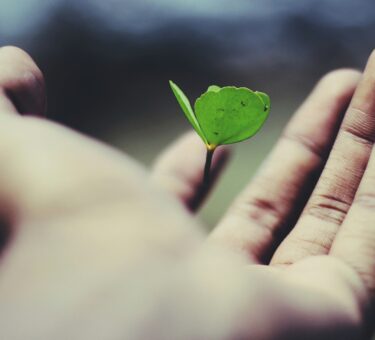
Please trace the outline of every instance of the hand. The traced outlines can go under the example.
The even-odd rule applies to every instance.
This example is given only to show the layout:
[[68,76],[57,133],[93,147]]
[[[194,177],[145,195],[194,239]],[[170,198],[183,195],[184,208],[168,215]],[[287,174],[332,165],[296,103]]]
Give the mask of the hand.
[[[297,225],[276,251],[270,266],[259,265],[275,247],[277,230],[291,228],[292,224],[283,222],[298,212],[292,210],[311,173],[319,172],[324,163],[308,146],[317,145],[328,153],[340,120],[339,114],[356,86],[358,74],[351,71],[340,71],[323,80],[292,122],[286,136],[276,148],[262,173],[240,197],[207,242],[197,223],[182,205],[156,186],[163,186],[190,207],[197,207],[196,194],[204,156],[201,145],[190,135],[176,144],[159,159],[151,176],[132,160],[104,145],[46,120],[16,113],[41,113],[45,107],[43,78],[38,68],[24,52],[14,48],[1,48],[0,53],[0,154],[0,215],[4,222],[4,244],[0,267],[0,327],[4,339],[225,339],[243,337],[254,339],[299,339],[359,338],[363,334],[366,312],[374,284],[374,242],[371,231],[370,193],[355,200],[328,252],[308,250],[309,241],[293,241]],[[358,166],[358,161],[342,156],[338,171],[345,169],[357,182],[346,177],[345,186],[324,174],[333,167],[331,159],[338,160],[344,151],[351,156],[353,152],[349,147],[358,147],[354,157],[361,156],[362,166],[369,157],[369,144],[359,137],[363,133],[371,135],[375,62],[371,61],[352,102],[356,110],[349,109],[321,178],[309,202],[324,183],[352,190],[363,174],[362,184],[371,169],[371,162],[361,176],[350,167]],[[337,216],[324,204],[310,210],[319,216]],[[218,172],[228,152],[223,148],[214,163]],[[349,219],[355,209],[363,209],[363,220]],[[297,257],[282,262],[288,266],[278,266],[282,253]],[[318,228],[317,239],[324,238],[326,229]],[[312,111],[315,119],[308,125],[304,121]],[[235,251],[246,252],[251,265]],[[267,178],[273,178],[274,186],[266,188]],[[339,138],[355,138],[346,145]],[[305,260],[298,251],[298,246],[306,252]],[[356,137],[352,137],[354,129],[359,129]],[[303,229],[299,235],[311,235]],[[347,235],[354,235],[354,243]]]
[[[288,125],[280,140],[254,179],[237,199],[211,235],[208,242],[222,245],[246,256],[251,270],[258,270],[260,264],[263,271],[275,274],[274,283],[280,287],[287,282],[290,286],[287,301],[278,320],[263,326],[271,333],[275,330],[275,339],[309,338],[330,339],[347,339],[364,338],[370,333],[372,317],[375,288],[375,182],[375,156],[372,150],[375,137],[375,52],[370,57],[363,76],[357,71],[348,69],[331,72],[322,79]],[[173,178],[173,173],[179,173],[179,179],[185,169],[191,169],[179,154],[187,155],[177,151],[161,163],[163,168],[172,168],[173,160],[179,159],[180,165],[179,170],[168,173],[164,170],[164,179]],[[269,316],[279,313],[276,297],[259,304],[264,307],[269,300],[273,310]],[[272,297],[273,290],[263,280],[264,288],[260,291]],[[269,333],[256,336],[250,331],[250,339],[268,339]],[[291,305],[295,312],[293,317],[290,312]],[[277,331],[277,325],[285,329]],[[348,290],[344,294],[343,285]],[[297,287],[302,289],[300,296]],[[256,279],[251,284],[256,285]]]

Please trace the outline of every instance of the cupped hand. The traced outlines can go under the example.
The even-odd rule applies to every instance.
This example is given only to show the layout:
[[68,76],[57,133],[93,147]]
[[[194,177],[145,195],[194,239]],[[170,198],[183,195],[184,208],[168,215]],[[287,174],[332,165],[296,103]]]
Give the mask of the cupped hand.
[[[190,212],[199,206],[202,197],[197,197],[204,159],[204,145],[191,133],[174,144],[158,158],[151,175],[128,157],[100,143],[45,119],[18,114],[30,113],[41,114],[45,107],[44,81],[41,72],[27,54],[13,47],[0,48],[0,206],[3,242],[0,270],[0,330],[4,339],[354,339],[362,339],[369,335],[375,283],[374,185],[375,161],[371,155],[375,125],[375,56],[371,56],[363,76],[352,70],[336,71],[324,77],[294,117],[276,147],[253,181],[236,200],[208,239]],[[214,159],[213,173],[218,174],[228,155],[228,149],[221,148]]]

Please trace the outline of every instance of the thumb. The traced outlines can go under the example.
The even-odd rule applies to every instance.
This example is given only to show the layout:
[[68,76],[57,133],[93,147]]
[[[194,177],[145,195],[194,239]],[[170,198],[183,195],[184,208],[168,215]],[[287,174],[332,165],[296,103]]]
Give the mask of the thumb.
[[46,106],[45,86],[42,73],[28,54],[19,48],[10,46],[0,48],[0,113],[6,112],[21,113],[43,114],[45,110]]

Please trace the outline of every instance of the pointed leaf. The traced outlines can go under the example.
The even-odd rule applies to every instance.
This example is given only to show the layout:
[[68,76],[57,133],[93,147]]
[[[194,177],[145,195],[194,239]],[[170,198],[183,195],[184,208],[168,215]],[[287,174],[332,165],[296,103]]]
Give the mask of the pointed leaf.
[[174,94],[178,102],[186,117],[200,137],[201,137],[203,141],[207,144],[207,140],[203,133],[202,129],[200,127],[193,110],[190,103],[188,99],[181,89],[172,81],[170,79],[169,83]]

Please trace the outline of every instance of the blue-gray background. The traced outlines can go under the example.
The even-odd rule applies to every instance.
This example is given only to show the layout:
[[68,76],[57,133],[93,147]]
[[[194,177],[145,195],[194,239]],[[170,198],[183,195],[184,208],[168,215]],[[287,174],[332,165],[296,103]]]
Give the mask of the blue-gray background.
[[117,146],[148,165],[160,149],[189,127],[168,88],[167,79],[174,79],[193,100],[210,84],[225,85],[241,85],[269,93],[272,100],[271,116],[263,130],[253,139],[234,147],[235,156],[216,192],[203,210],[202,217],[209,226],[213,225],[235,194],[244,186],[273,144],[287,120],[320,76],[330,70],[341,67],[362,68],[368,55],[375,46],[375,1],[371,0],[197,0],[0,0],[0,43],[17,45],[27,50],[35,59],[45,74],[48,86],[49,117]]

